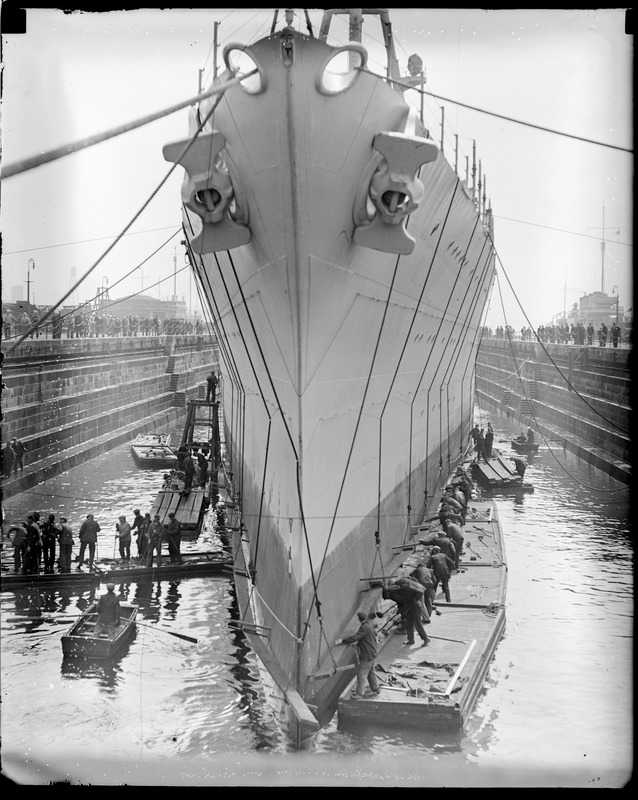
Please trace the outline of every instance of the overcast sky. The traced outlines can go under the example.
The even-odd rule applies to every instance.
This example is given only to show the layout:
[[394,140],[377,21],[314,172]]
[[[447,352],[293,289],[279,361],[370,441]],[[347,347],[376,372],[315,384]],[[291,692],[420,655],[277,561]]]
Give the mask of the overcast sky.
[[[601,290],[603,207],[606,241],[604,290],[618,289],[621,306],[632,307],[633,211],[632,38],[624,33],[625,13],[622,9],[573,10],[394,9],[390,11],[402,73],[412,52],[421,55],[427,72],[426,89],[449,100],[426,98],[425,113],[434,139],[440,140],[440,107],[445,104],[445,153],[453,160],[454,133],[458,135],[462,177],[475,140],[495,218],[495,236],[504,309],[496,286],[488,315],[488,324],[542,324],[589,292]],[[27,34],[3,35],[3,159],[6,164],[88,137],[196,95],[201,69],[205,87],[212,77],[214,22],[219,22],[219,54],[227,42],[251,42],[270,31],[272,9],[149,10],[66,14],[54,9],[27,9]],[[73,276],[83,276],[154,191],[171,166],[161,157],[163,144],[187,137],[187,114],[185,110],[129,133],[2,182],[2,299],[9,299],[12,286],[30,284],[31,299],[42,305],[53,304],[70,289]],[[184,267],[183,248],[179,245],[181,168],[176,170],[116,248],[97,266],[72,299],[84,302],[108,282],[112,298],[141,290],[165,298],[176,293],[194,306],[195,290]],[[374,60],[382,36],[373,22],[364,24],[364,39]],[[127,279],[117,282],[160,247],[159,251]],[[306,32],[301,9],[295,25]],[[322,13],[311,10],[311,20],[317,25]],[[481,110],[464,109],[453,100]],[[523,310],[509,289],[508,278]]]

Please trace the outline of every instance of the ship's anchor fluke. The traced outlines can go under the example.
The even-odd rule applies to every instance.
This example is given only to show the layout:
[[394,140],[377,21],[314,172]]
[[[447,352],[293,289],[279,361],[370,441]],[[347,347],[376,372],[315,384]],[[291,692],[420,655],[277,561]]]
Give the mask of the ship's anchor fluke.
[[[202,219],[202,231],[190,241],[193,251],[199,254],[235,248],[250,242],[251,234],[249,227],[236,221],[231,214],[236,197],[230,174],[224,167],[219,157],[219,153],[226,145],[225,137],[218,130],[211,133],[200,135],[193,143],[180,162],[186,171],[181,193],[184,204]],[[175,163],[189,139],[165,145],[163,151],[164,158]]]
[[398,132],[382,132],[374,138],[373,148],[383,157],[369,183],[368,196],[376,213],[372,219],[356,226],[353,239],[359,245],[386,252],[408,255],[414,250],[415,240],[404,228],[408,215],[417,208],[424,195],[424,184],[415,176],[421,165],[436,160],[439,151],[434,142],[419,136]]

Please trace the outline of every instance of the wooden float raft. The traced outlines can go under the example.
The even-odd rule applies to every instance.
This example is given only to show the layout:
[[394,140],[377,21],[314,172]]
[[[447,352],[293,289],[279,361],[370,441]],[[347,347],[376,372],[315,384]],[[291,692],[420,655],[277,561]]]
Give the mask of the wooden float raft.
[[151,509],[151,519],[159,515],[161,524],[168,525],[169,521],[168,514],[173,511],[178,522],[180,522],[182,539],[196,538],[199,534],[203,520],[204,514],[208,505],[208,493],[204,487],[193,487],[186,496],[180,490],[164,489],[158,493]]
[[50,573],[26,574],[10,572],[6,573],[3,571],[0,580],[1,591],[17,589],[46,587],[50,588],[91,585],[98,582],[101,576],[96,572],[79,572],[75,570],[68,573]]
[[137,464],[142,468],[159,469],[171,469],[175,467],[177,463],[177,457],[173,449],[170,445],[170,434],[139,434],[131,445],[131,452]]
[[476,481],[482,488],[494,491],[510,490],[530,492],[534,491],[533,484],[526,482],[515,470],[511,468],[501,456],[493,456],[486,462],[471,462],[470,466],[472,479]]
[[[385,614],[379,622],[379,648],[375,672],[382,688],[378,697],[352,700],[350,694],[356,683],[352,680],[338,701],[338,720],[341,727],[352,723],[388,726],[397,725],[436,731],[459,732],[463,729],[483,687],[490,663],[505,628],[505,604],[507,577],[503,537],[494,502],[473,500],[465,525],[465,556],[450,581],[451,603],[446,603],[441,590],[435,597],[435,607],[438,611],[426,629],[431,643],[423,647],[417,634],[414,645],[404,645],[405,634],[395,631],[396,605],[390,601],[380,601],[379,610]],[[405,560],[397,574],[409,574],[425,556],[426,546],[418,544]]]
[[103,582],[113,582],[125,580],[169,580],[216,575],[232,575],[232,561],[228,555],[220,552],[210,553],[182,553],[182,563],[170,562],[167,556],[163,555],[161,566],[146,566],[130,562],[114,564],[111,560],[104,560],[100,562],[99,580]]

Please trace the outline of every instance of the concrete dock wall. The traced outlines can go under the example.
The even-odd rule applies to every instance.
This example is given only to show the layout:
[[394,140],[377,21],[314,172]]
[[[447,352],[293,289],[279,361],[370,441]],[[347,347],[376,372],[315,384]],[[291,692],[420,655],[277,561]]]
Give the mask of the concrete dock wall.
[[628,483],[631,475],[630,400],[631,350],[494,339],[483,339],[478,353],[476,377],[477,401],[498,410],[524,427],[530,426],[538,432],[537,440],[565,448],[624,483]]
[[3,480],[3,496],[8,497],[68,468],[135,437],[138,433],[179,425],[185,414],[187,399],[200,396],[205,390],[205,380],[211,369],[218,370],[218,352],[216,344],[210,336],[186,336],[132,337],[114,339],[26,340],[4,360],[2,402],[2,444],[15,436],[23,441],[28,450],[24,472]]

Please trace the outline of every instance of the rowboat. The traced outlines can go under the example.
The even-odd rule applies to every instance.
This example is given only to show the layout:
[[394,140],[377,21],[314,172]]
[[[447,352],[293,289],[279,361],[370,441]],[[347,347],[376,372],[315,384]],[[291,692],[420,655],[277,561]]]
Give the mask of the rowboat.
[[120,623],[112,635],[95,635],[94,631],[97,620],[97,602],[91,604],[87,610],[68,630],[62,637],[62,647],[65,656],[80,656],[92,658],[109,658],[118,654],[135,633],[138,607],[128,603],[120,603],[121,614]]
[[[496,649],[505,629],[505,607],[507,575],[503,534],[494,501],[472,501],[465,527],[464,557],[450,580],[451,603],[446,602],[440,590],[433,604],[437,611],[426,631],[430,640],[424,647],[416,636],[414,645],[404,645],[405,634],[398,631],[395,625],[397,610],[393,601],[377,599],[375,607],[381,616],[378,632],[379,648],[375,670],[380,686],[379,696],[355,700],[351,698],[352,680],[341,697],[338,706],[338,723],[341,728],[356,723],[374,723],[375,727],[397,725],[441,732],[459,732],[464,728],[482,690]],[[431,528],[395,573],[398,577],[410,574],[428,554],[427,540],[437,531]],[[344,646],[344,656],[352,661],[354,646]]]
[[170,434],[139,434],[133,442],[131,448],[133,456],[140,467],[155,469],[169,469],[175,467],[177,463],[177,457],[174,451],[170,446]]
[[533,484],[523,480],[522,476],[505,461],[500,455],[491,457],[487,462],[472,462],[470,466],[472,479],[484,489],[491,491],[508,491],[512,490],[519,491],[534,492]]
[[539,443],[530,442],[526,439],[512,439],[511,444],[512,448],[518,452],[523,453],[537,453],[539,449]]

